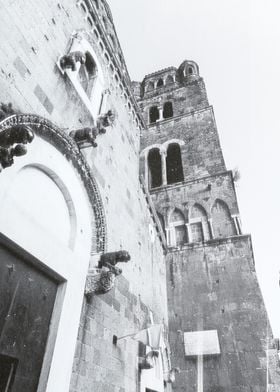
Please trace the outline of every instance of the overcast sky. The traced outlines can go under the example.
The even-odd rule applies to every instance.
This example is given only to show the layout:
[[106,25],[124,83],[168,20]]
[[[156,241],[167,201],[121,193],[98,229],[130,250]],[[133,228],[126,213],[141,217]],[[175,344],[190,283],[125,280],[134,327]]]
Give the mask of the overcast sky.
[[280,4],[278,0],[107,0],[111,7],[116,27],[131,78],[140,81],[147,74],[169,66],[179,66],[184,59],[194,60],[199,64],[201,76],[205,78],[209,101],[213,105],[222,146],[228,169],[238,168],[241,174],[241,180],[236,184],[243,228],[243,232],[252,234],[257,273],[275,336],[280,338],[280,300],[279,275],[280,265],[278,240],[280,245],[280,155],[279,151],[280,143],[280,78],[280,27],[279,18]]

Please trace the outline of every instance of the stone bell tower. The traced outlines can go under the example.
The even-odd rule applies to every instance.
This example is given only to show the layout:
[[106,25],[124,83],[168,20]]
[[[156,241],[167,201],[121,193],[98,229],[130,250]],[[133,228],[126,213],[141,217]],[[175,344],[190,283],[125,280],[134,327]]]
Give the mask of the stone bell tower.
[[147,75],[141,83],[133,82],[133,88],[147,125],[141,137],[140,173],[148,188],[165,232],[169,250],[167,255],[169,324],[172,356],[172,365],[180,368],[174,387],[174,391],[265,392],[268,385],[271,390],[278,390],[275,378],[275,358],[271,331],[255,271],[251,237],[242,233],[233,175],[226,168],[219,140],[212,106],[208,102],[204,81],[200,76],[198,65],[192,61],[184,61],[178,68],[172,67]]

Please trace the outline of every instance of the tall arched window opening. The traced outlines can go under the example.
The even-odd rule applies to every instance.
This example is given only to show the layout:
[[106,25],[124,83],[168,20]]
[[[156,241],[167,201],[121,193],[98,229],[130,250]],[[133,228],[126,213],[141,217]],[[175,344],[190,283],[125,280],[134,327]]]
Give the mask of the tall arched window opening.
[[220,200],[216,200],[212,208],[212,216],[213,234],[215,238],[220,237],[227,237],[232,236],[237,234],[236,231],[235,226],[228,207],[226,203]]
[[188,242],[187,229],[186,231],[185,219],[183,214],[179,209],[175,209],[170,218],[169,224],[172,231],[173,228],[173,235],[171,235],[170,244],[172,246],[180,246]]
[[173,107],[172,102],[167,102],[164,104],[163,111],[163,118],[165,119],[173,117]]
[[164,83],[162,78],[158,80],[157,84],[157,88],[164,86]]
[[177,144],[170,144],[167,150],[166,166],[167,174],[167,183],[170,184],[183,181],[184,180],[182,162],[180,146]]
[[149,120],[150,124],[155,123],[159,118],[159,109],[155,106],[154,106],[150,108],[149,113]]
[[162,170],[161,157],[159,149],[153,149],[149,151],[148,158],[149,178],[149,180],[150,188],[154,188],[158,187],[162,185]]
[[80,83],[88,96],[90,98],[94,86],[95,80],[97,76],[97,67],[95,62],[93,58],[90,54],[90,53],[86,52],[85,57],[86,55],[86,62],[80,66],[78,76]]

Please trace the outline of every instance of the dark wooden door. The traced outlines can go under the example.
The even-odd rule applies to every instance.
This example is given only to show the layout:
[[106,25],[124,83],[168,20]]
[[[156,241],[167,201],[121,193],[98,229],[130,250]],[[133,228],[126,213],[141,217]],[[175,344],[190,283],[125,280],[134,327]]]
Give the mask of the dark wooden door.
[[36,392],[41,371],[48,335],[50,322],[55,301],[58,283],[41,271],[18,256],[9,249],[0,244],[0,392]]

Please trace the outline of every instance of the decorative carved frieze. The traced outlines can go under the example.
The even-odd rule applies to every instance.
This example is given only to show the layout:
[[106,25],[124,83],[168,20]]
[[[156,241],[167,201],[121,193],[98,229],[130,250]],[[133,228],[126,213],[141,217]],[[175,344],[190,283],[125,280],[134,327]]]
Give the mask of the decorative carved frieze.
[[120,251],[108,253],[101,255],[98,265],[98,267],[91,269],[88,274],[86,281],[85,294],[88,298],[89,297],[94,294],[103,294],[111,290],[114,286],[115,281],[116,277],[122,273],[122,270],[116,266],[117,263],[122,262],[126,262],[130,260],[130,254],[126,251]]

